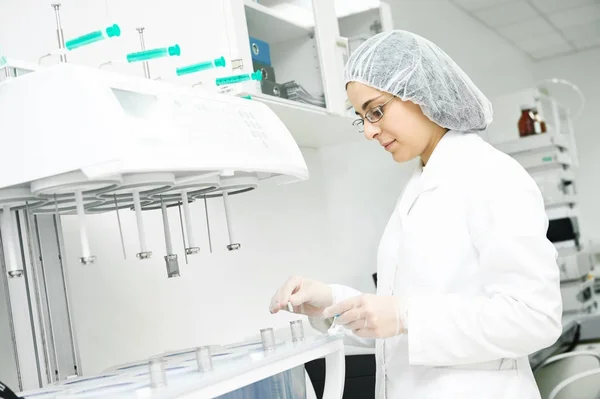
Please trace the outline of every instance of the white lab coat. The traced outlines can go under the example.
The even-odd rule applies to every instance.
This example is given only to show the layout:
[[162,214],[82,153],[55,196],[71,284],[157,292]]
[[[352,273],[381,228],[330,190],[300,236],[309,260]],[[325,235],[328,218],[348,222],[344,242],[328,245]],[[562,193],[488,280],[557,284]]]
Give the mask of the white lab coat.
[[[378,295],[395,295],[403,298],[407,311],[408,333],[394,338],[373,340],[359,339],[348,332],[352,344],[375,345],[377,366],[377,399],[540,399],[527,355],[554,343],[561,333],[562,307],[555,247],[546,238],[548,222],[541,193],[534,181],[516,161],[492,147],[476,134],[449,131],[440,141],[426,166],[417,168],[402,194],[385,229],[378,251]],[[338,302],[361,293],[351,288],[333,284],[334,302]]]

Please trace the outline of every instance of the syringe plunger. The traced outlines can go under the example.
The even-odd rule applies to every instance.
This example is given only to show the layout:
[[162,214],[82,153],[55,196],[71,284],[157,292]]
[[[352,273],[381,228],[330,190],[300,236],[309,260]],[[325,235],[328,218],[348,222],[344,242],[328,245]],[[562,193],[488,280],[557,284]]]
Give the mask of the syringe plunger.
[[250,74],[244,74],[218,78],[216,80],[216,85],[218,86],[230,84],[240,83],[246,81],[253,80],[260,81],[263,79],[263,75],[260,70]]
[[127,54],[126,58],[129,63],[144,61],[159,58],[173,56],[180,56],[181,54],[180,46],[177,44],[173,46],[146,50]]
[[226,67],[226,62],[224,57],[221,57],[214,60],[206,61],[190,65],[177,68],[176,71],[177,75],[180,76],[189,74],[199,72],[210,69],[214,67]]

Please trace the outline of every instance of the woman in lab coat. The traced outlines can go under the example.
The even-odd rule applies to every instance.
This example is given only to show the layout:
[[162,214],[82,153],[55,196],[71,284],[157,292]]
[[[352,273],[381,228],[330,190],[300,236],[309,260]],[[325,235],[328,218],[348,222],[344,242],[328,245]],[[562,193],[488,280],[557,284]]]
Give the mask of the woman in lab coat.
[[562,309],[555,249],[546,237],[548,223],[541,194],[534,181],[518,163],[482,140],[477,133],[484,130],[492,122],[492,107],[489,101],[447,54],[426,39],[407,32],[395,31],[374,36],[353,52],[345,68],[347,94],[355,109],[366,138],[378,144],[399,163],[419,157],[420,162],[394,208],[380,243],[377,260],[378,282],[377,295],[363,294],[349,287],[327,284],[295,276],[283,284],[273,297],[270,308],[272,314],[284,309],[290,301],[295,312],[308,315],[314,326],[326,332],[336,314],[335,325],[344,325],[347,344],[375,346],[377,366],[376,398],[536,399],[540,397],[528,360],[528,355],[554,343],[560,335]]

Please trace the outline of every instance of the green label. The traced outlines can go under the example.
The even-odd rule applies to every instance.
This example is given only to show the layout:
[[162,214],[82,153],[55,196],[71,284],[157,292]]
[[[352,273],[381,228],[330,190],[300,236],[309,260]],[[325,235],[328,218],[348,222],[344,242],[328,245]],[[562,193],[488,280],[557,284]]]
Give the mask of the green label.
[[553,160],[552,156],[546,156],[542,158],[542,161],[545,162],[551,162]]

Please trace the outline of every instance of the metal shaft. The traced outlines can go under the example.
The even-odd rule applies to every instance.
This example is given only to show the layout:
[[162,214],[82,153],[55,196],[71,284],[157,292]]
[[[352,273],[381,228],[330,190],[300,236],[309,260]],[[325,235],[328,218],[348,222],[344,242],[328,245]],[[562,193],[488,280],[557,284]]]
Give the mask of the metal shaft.
[[122,248],[124,259],[127,259],[125,246],[123,233],[121,221],[119,211],[117,198],[115,193],[114,197],[114,201],[117,218],[120,236],[120,237]]
[[212,243],[210,227],[208,209],[207,204],[207,200],[206,196],[203,197],[204,203],[205,213],[207,228],[208,237],[209,249],[210,253],[212,253]]
[[[81,375],[81,370],[78,365],[81,363],[76,342],[76,338],[72,316],[71,308],[71,304],[68,285],[68,274],[65,265],[63,261],[65,252],[62,234],[63,231],[60,217],[57,210],[53,220],[57,247],[59,252],[58,257],[61,270],[61,274],[63,285],[65,289],[65,295],[67,314],[71,344],[73,351],[73,355],[74,371],[76,375]],[[38,237],[38,245],[42,244]]]
[[[42,285],[44,296],[46,299],[45,304],[46,310],[48,317],[48,329],[50,344],[55,363],[55,381],[59,381],[58,359],[58,355],[56,341],[54,333],[54,324],[50,304],[48,289],[48,279],[44,265],[42,259],[41,269]],[[39,244],[41,242],[39,230],[39,225],[36,218],[35,224],[36,234],[36,238]]]
[[[2,282],[4,286],[4,291],[8,316],[8,321],[13,351],[13,356],[16,366],[16,370],[19,388],[22,390],[23,386],[19,356],[19,350],[17,346],[13,313],[8,279],[4,278],[0,278],[0,282]],[[4,273],[8,273],[6,267],[6,252],[3,250],[4,244],[2,236],[0,235],[0,257],[0,270]],[[2,355],[8,357],[7,353]]]
[[[146,49],[145,44],[144,35],[143,33],[145,29],[144,27],[139,27],[135,29],[138,31],[140,39],[140,47],[142,51]],[[148,61],[143,61],[144,76],[148,79],[150,79],[151,78]]]
[[83,195],[81,191],[77,190],[75,193],[76,206],[79,223],[79,228],[81,245],[82,255],[79,261],[83,264],[93,263],[96,260],[92,257],[90,252],[89,243],[86,226],[85,210],[84,208]]
[[[178,207],[179,217],[181,230],[183,246],[185,250],[187,247],[185,234],[183,218],[181,208],[181,204],[179,204]],[[185,261],[187,265],[188,263],[188,254],[187,250],[184,251]]]
[[195,241],[193,233],[192,223],[191,212],[188,199],[188,195],[187,191],[182,191],[182,199],[183,211],[187,236],[187,240],[189,247],[195,247]]
[[140,248],[140,253],[137,254],[139,259],[146,259],[151,256],[151,252],[148,251],[146,241],[143,219],[142,214],[142,209],[139,191],[135,190],[132,193],[134,203],[134,207],[136,218]]
[[8,276],[12,278],[15,277],[20,277],[23,275],[23,271],[18,262],[17,259],[15,248],[12,214],[9,206],[3,206],[2,223],[0,227],[0,232],[2,235],[2,240],[6,259]]
[[183,214],[185,221],[185,225],[187,237],[187,245],[185,249],[187,255],[197,254],[201,250],[196,245],[193,230],[191,212],[189,204],[189,200],[187,191],[183,190],[182,195]]
[[[60,14],[60,9],[61,5],[60,3],[51,4],[55,12],[55,17],[57,29],[57,36],[59,49],[65,49],[65,43]],[[68,62],[66,54],[60,54],[60,61],[64,63]]]
[[[38,322],[40,326],[40,334],[42,349],[44,352],[44,366],[46,373],[47,383],[52,383],[52,378],[48,362],[50,357],[47,345],[45,334],[46,329],[45,322],[42,311],[41,291],[39,283],[37,264],[38,259],[41,259],[40,253],[41,243],[37,241],[37,246],[34,247],[33,231],[34,230],[31,224],[31,216],[28,202],[26,202],[26,209],[24,218],[27,242],[31,266],[31,275],[33,279],[33,288],[37,310]],[[39,359],[38,349],[35,348],[36,357],[38,360],[38,373],[40,380],[40,386],[44,385],[41,380],[41,363]]]
[[163,223],[165,238],[166,249],[167,255],[172,255],[174,254],[172,242],[170,229],[167,211],[167,208],[161,196],[161,212],[162,210]]
[[228,194],[227,192],[223,192],[224,211],[229,239],[229,245],[226,246],[229,251],[240,249],[240,244],[234,241],[231,218],[230,208]]

